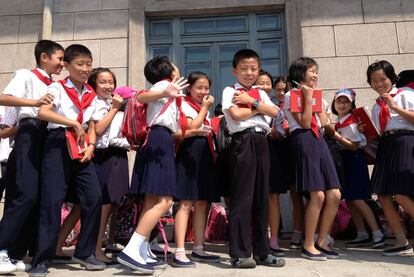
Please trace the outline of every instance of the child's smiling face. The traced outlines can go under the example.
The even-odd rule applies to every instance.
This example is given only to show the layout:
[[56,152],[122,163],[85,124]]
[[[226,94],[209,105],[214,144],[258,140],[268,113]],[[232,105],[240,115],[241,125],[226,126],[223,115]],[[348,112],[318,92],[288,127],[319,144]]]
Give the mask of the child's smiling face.
[[372,88],[373,89],[380,95],[391,92],[392,86],[392,81],[388,78],[383,69],[379,69],[371,73],[370,79],[370,84]]
[[264,74],[265,75],[260,75],[257,79],[256,83],[255,83],[259,88],[263,90],[268,94],[270,93],[273,87],[272,86],[272,81],[268,76]]
[[236,68],[231,69],[236,78],[239,83],[246,88],[251,88],[255,83],[258,77],[260,66],[258,60],[255,58],[245,58],[240,60],[236,67]]
[[102,72],[100,73],[99,73],[96,79],[96,92],[101,98],[106,99],[110,98],[115,87],[114,82],[113,75],[109,72]]

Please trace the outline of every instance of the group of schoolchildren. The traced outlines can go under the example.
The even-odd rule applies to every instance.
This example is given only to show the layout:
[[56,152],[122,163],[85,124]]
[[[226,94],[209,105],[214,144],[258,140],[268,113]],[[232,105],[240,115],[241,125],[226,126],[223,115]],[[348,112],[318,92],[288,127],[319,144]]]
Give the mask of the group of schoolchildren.
[[[293,209],[294,230],[290,247],[299,249],[302,257],[317,261],[340,258],[332,248],[330,232],[341,198],[346,200],[357,230],[357,237],[346,245],[352,247],[369,244],[375,247],[385,246],[384,237],[366,200],[376,193],[396,239],[396,245],[383,251],[384,255],[410,254],[413,250],[406,237],[393,203],[394,199],[414,219],[414,191],[411,180],[414,176],[414,84],[410,74],[397,77],[391,64],[386,61],[374,62],[367,70],[368,83],[379,95],[372,112],[373,121],[381,132],[374,169],[370,182],[364,148],[367,143],[362,124],[350,113],[355,106],[356,92],[350,89],[337,90],[331,106],[324,100],[322,112],[312,111],[313,92],[317,87],[318,65],[312,58],[302,57],[294,60],[289,69],[289,77],[280,77],[274,82],[270,74],[262,70],[259,54],[250,49],[243,49],[234,54],[232,72],[238,82],[224,89],[221,103],[224,116],[210,121],[209,111],[216,99],[210,94],[211,80],[204,72],[193,72],[185,79],[181,77],[178,68],[166,57],[155,57],[144,66],[145,79],[153,85],[149,90],[138,93],[129,87],[117,87],[115,74],[106,68],[92,69],[92,54],[84,45],[72,44],[65,49],[56,42],[42,39],[35,46],[36,68],[18,70],[0,97],[0,104],[9,107],[1,123],[3,136],[14,135],[14,146],[7,163],[5,212],[0,223],[0,274],[27,269],[23,261],[27,254],[33,257],[29,276],[46,276],[53,262],[76,262],[91,270],[102,270],[117,263],[106,256],[102,249],[103,240],[109,219],[113,218],[122,197],[127,194],[140,195],[144,201],[136,229],[128,243],[117,256],[117,262],[139,272],[148,274],[167,266],[166,260],[159,260],[150,248],[150,236],[160,219],[177,202],[174,230],[176,248],[169,264],[176,267],[195,267],[195,262],[219,263],[220,257],[205,252],[205,232],[209,204],[225,196],[229,211],[229,251],[232,266],[238,268],[253,268],[257,265],[280,267],[285,266],[284,251],[279,247],[280,213],[279,195],[290,191]],[[148,135],[141,145],[130,144],[122,134],[123,112],[131,97],[145,106]],[[65,256],[62,250],[63,242],[79,218],[81,222],[80,234],[73,257]],[[225,159],[215,142],[222,139],[217,131],[218,122],[225,122],[226,133],[231,139]],[[189,216],[193,216],[194,242],[190,260],[184,246]],[[303,112],[291,112],[291,91],[299,88],[303,94]],[[129,183],[127,151],[137,150],[131,181]],[[72,211],[61,227],[61,207],[64,202],[74,203]],[[331,145],[336,145],[342,163],[339,167],[332,157]],[[68,78],[54,82],[51,75],[59,75],[63,67],[69,72]],[[274,90],[278,105],[270,99]],[[365,221],[373,233],[367,234]],[[337,116],[337,120],[331,120],[331,113]]]

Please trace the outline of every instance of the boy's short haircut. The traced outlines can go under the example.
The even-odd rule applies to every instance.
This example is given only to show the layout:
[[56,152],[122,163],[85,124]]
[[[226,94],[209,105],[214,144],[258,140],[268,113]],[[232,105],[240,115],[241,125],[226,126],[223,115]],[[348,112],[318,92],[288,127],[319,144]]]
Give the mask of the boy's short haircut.
[[395,84],[398,79],[398,77],[395,72],[394,68],[391,63],[385,60],[379,60],[381,61],[376,61],[370,65],[368,66],[367,73],[367,81],[370,86],[371,84],[371,76],[374,72],[382,69],[387,77],[391,80],[393,86]]
[[241,60],[246,59],[252,58],[256,59],[260,68],[260,57],[258,54],[258,53],[251,49],[241,49],[234,54],[232,64],[233,68],[236,68],[238,64],[239,64]]
[[72,44],[65,49],[64,54],[64,62],[70,63],[71,61],[77,57],[82,56],[86,56],[90,58],[92,61],[92,54],[91,52],[86,46],[78,44]]
[[398,81],[396,82],[396,86],[397,88],[404,87],[410,83],[414,82],[414,70],[402,70],[398,75]]
[[318,66],[317,62],[313,59],[308,57],[300,57],[293,61],[289,68],[289,72],[288,81],[291,82],[293,87],[297,87],[297,85],[293,82],[292,81],[299,83],[305,80],[306,71],[311,67],[315,65],[317,68]]
[[105,68],[99,67],[94,69],[93,70],[91,74],[88,79],[87,83],[95,90],[96,90],[97,85],[96,80],[97,82],[97,78],[100,73],[107,72],[111,74],[113,79],[115,89],[117,86],[117,82],[115,74],[108,68]]
[[149,83],[154,84],[162,80],[167,79],[171,79],[174,68],[172,64],[167,56],[158,56],[148,61],[144,68],[144,74],[146,79]]
[[41,66],[40,61],[41,54],[44,53],[48,56],[51,57],[55,52],[56,51],[60,51],[58,50],[64,51],[64,48],[59,44],[53,41],[49,40],[41,40],[36,43],[34,50],[34,53],[36,61],[37,66]]

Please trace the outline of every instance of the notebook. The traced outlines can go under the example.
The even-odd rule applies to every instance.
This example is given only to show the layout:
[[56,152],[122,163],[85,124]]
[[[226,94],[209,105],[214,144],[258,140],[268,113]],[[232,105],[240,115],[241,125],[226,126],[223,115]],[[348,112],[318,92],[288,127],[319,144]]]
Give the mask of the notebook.
[[82,159],[84,155],[83,153],[78,153],[80,152],[88,146],[89,142],[89,138],[86,133],[85,135],[84,144],[82,147],[77,143],[77,136],[75,131],[71,130],[66,130],[65,133],[66,141],[69,154],[72,160],[73,159]]
[[[299,90],[295,89],[290,91],[290,111],[293,112],[303,112],[304,107],[303,102],[304,104],[303,98],[303,94],[302,90]],[[312,102],[312,112],[321,112],[322,110],[322,90],[318,90],[314,89],[313,91]]]
[[353,110],[352,109],[352,113],[356,119],[360,122],[365,125],[364,128],[364,134],[367,139],[368,143],[369,142],[375,141],[379,139],[380,133],[378,129],[376,127],[366,107],[360,107]]

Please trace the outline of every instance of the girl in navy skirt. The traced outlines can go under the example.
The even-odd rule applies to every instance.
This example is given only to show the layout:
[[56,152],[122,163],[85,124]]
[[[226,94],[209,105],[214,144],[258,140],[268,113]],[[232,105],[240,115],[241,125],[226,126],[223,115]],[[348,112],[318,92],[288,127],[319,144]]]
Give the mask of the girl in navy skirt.
[[[294,184],[297,192],[308,192],[310,196],[305,213],[305,238],[303,247],[301,253],[302,257],[313,260],[326,260],[326,258],[338,258],[339,255],[328,247],[326,243],[326,238],[330,230],[336,214],[341,195],[339,189],[340,187],[333,161],[326,143],[321,137],[319,131],[319,127],[325,125],[326,121],[326,116],[323,112],[316,114],[312,112],[312,99],[313,89],[316,85],[318,70],[318,65],[312,58],[302,57],[295,60],[291,65],[289,69],[289,79],[299,84],[304,96],[303,101],[304,108],[302,113],[292,113],[290,110],[290,90],[285,97],[285,105],[284,109],[289,125],[290,134],[292,134],[290,148],[292,159],[292,164],[294,175]],[[321,216],[318,240],[314,243],[313,239],[320,215]]]
[[189,130],[196,129],[204,129],[209,132],[208,136],[194,136],[189,138],[185,138],[180,144],[176,159],[177,169],[177,186],[175,198],[180,201],[175,218],[175,235],[176,251],[172,261],[172,266],[183,267],[193,267],[195,264],[186,257],[185,252],[184,245],[188,219],[194,203],[193,225],[194,231],[194,240],[193,251],[191,255],[192,260],[203,262],[219,262],[219,257],[217,256],[206,254],[203,249],[208,204],[212,202],[220,202],[216,188],[214,169],[214,162],[215,156],[208,109],[214,104],[214,97],[209,95],[209,91],[211,82],[207,75],[201,72],[192,72],[188,77],[188,85],[187,94],[182,104],[182,108],[188,122]]
[[367,70],[367,80],[370,85],[379,95],[373,108],[372,113],[374,123],[381,132],[381,136],[377,152],[375,164],[372,175],[372,182],[373,192],[377,194],[390,227],[396,238],[396,245],[389,249],[384,250],[383,255],[390,256],[412,253],[413,249],[406,237],[401,224],[399,215],[393,204],[393,195],[397,202],[414,218],[414,188],[413,184],[414,172],[414,90],[406,87],[398,89],[393,86],[398,78],[396,75],[393,66],[388,62],[383,60],[374,63],[369,66]]
[[[346,247],[352,247],[372,244],[376,248],[384,245],[384,236],[379,228],[374,215],[371,209],[365,201],[372,198],[369,189],[369,176],[368,167],[363,148],[367,142],[365,136],[358,131],[357,124],[357,119],[353,116],[351,112],[355,107],[355,92],[351,89],[341,89],[336,92],[332,106],[332,113],[338,116],[338,120],[335,127],[333,138],[340,146],[340,155],[343,162],[344,178],[344,182],[342,185],[342,195],[346,202],[357,230],[357,238],[351,241],[346,243]],[[365,227],[365,220],[372,231],[372,242],[370,239]]]
[[95,127],[97,136],[98,136],[94,159],[98,176],[102,189],[102,209],[100,227],[95,253],[97,258],[103,261],[109,266],[115,263],[106,256],[102,250],[103,239],[108,221],[110,217],[115,215],[119,203],[121,199],[127,192],[129,188],[128,163],[127,152],[130,146],[121,133],[121,127],[123,116],[123,109],[126,103],[123,104],[124,99],[128,99],[133,93],[133,89],[122,87],[115,90],[116,84],[116,79],[114,74],[107,68],[97,68],[92,73],[87,82],[95,89],[100,100],[100,106],[94,120],[97,121]]
[[130,193],[144,194],[144,203],[137,228],[127,245],[117,258],[119,262],[135,270],[145,273],[154,273],[154,267],[165,267],[166,263],[154,259],[148,256],[149,246],[148,240],[153,229],[161,217],[171,208],[176,191],[176,180],[177,176],[175,163],[173,137],[170,135],[179,131],[179,117],[181,127],[185,134],[186,120],[180,114],[178,106],[181,101],[181,89],[186,87],[180,79],[175,82],[170,81],[180,73],[166,57],[156,57],[149,61],[144,68],[144,73],[148,82],[154,84],[150,91],[137,96],[138,101],[146,104],[146,120],[150,130],[146,142],[137,154],[132,177]]
[[[284,251],[280,249],[278,242],[278,238],[280,223],[280,210],[279,195],[282,193],[286,193],[288,185],[288,179],[286,159],[288,155],[286,135],[287,135],[286,130],[288,126],[283,112],[281,111],[272,122],[272,128],[267,138],[268,140],[270,156],[269,192],[269,213],[268,218],[270,230],[270,250],[273,255],[278,256],[284,256]],[[269,73],[263,70],[260,70],[256,85],[268,94],[273,90],[273,78]],[[279,82],[275,82],[275,84],[284,84],[283,90],[286,90],[286,82],[281,81],[278,77]],[[279,102],[279,108],[282,110],[283,106],[283,102]],[[275,95],[279,95],[277,91]],[[281,92],[284,94],[285,91]]]

